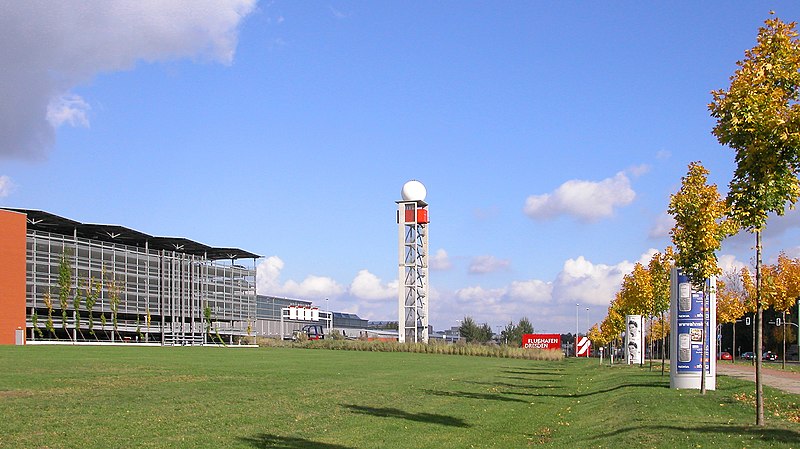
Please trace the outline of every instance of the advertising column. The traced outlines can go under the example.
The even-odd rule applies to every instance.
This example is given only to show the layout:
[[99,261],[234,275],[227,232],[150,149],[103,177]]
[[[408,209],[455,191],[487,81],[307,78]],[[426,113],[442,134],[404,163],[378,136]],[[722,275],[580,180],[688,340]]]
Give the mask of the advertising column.
[[630,365],[635,364],[642,364],[644,361],[644,340],[643,319],[641,315],[626,315],[625,347],[626,363]]
[[[670,364],[670,387],[678,389],[700,389],[703,369],[706,373],[706,389],[715,391],[716,360],[713,343],[716,339],[716,280],[714,276],[707,280],[704,287],[705,292],[694,288],[680,269],[673,268],[671,275],[671,301]],[[703,323],[704,319],[706,323],[705,360],[703,360]]]

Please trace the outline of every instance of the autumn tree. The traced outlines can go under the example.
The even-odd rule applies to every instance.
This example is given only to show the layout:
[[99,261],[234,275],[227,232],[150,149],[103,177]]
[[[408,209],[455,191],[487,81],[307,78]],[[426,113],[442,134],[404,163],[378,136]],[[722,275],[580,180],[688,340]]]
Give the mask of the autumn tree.
[[782,334],[783,346],[782,353],[783,355],[782,362],[785,368],[786,352],[786,333],[787,329],[786,320],[786,314],[791,311],[800,295],[800,260],[789,258],[785,253],[781,252],[778,257],[777,263],[771,267],[774,274],[775,280],[774,294],[769,303],[774,310],[782,313]]
[[780,287],[775,296],[771,302],[771,306],[777,311],[784,312],[790,311],[794,306],[800,293],[800,259],[791,259],[783,252],[778,255],[778,260],[774,267],[778,283]]
[[[622,315],[632,314],[650,317],[653,307],[653,295],[651,278],[648,270],[638,261],[634,266],[633,271],[623,277],[619,306]],[[644,347],[640,349],[644,352]]]
[[663,253],[655,253],[651,258],[648,265],[648,270],[650,274],[651,289],[653,297],[652,306],[652,315],[659,317],[658,327],[659,331],[657,335],[654,331],[655,327],[651,319],[651,339],[661,339],[662,375],[664,375],[665,359],[665,341],[667,333],[664,326],[665,314],[670,308],[670,281],[671,271],[673,264],[674,255],[671,247],[667,247]]
[[620,300],[621,311],[625,314],[645,315],[649,315],[652,310],[653,293],[651,279],[649,271],[638,261],[634,266],[633,271],[623,277]]
[[800,195],[800,182],[797,176],[800,169],[800,57],[800,44],[795,22],[785,23],[777,18],[770,18],[758,31],[756,46],[746,51],[744,59],[736,63],[738,68],[730,79],[730,88],[712,91],[713,101],[709,105],[710,114],[718,120],[712,132],[721,144],[734,149],[736,167],[729,185],[728,201],[731,207],[731,216],[746,230],[755,235],[756,266],[756,396],[756,425],[764,426],[761,348],[763,333],[763,306],[761,302],[761,261],[762,257],[761,236],[770,213],[782,215],[787,204],[794,205]]
[[722,324],[732,323],[733,335],[734,355],[735,353],[735,324],[737,320],[745,314],[746,310],[745,304],[740,293],[735,288],[730,288],[726,282],[718,278],[716,283],[717,288],[716,299],[717,321]]
[[587,336],[590,341],[598,346],[603,346],[609,342],[605,340],[605,336],[602,333],[598,324],[594,324],[589,330]]
[[587,336],[592,344],[597,348],[601,348],[610,342],[602,332],[598,324],[594,324],[588,331]]
[[[727,287],[730,290],[736,291],[739,296],[745,310],[745,314],[753,314],[752,335],[752,344],[753,350],[755,353],[756,331],[755,320],[757,308],[756,303],[756,284],[750,270],[746,267],[742,267],[734,276],[729,277]],[[752,363],[756,364],[755,357]]]
[[[704,168],[700,162],[692,162],[678,192],[671,195],[668,212],[675,218],[675,225],[671,231],[673,243],[677,249],[675,257],[676,265],[680,267],[691,283],[698,289],[703,289],[708,278],[720,273],[717,262],[716,252],[720,249],[722,240],[730,234],[733,227],[730,220],[726,219],[728,208],[718,191],[717,185],[707,185],[708,170]],[[703,319],[701,359],[703,363],[701,379],[701,393],[705,395],[705,383],[706,375],[705,362],[708,356],[706,352],[707,320]],[[704,298],[709,293],[704,291]]]
[[[625,327],[624,318],[625,320],[624,313],[620,312],[621,295],[622,297],[621,291],[616,293],[614,300],[609,304],[607,315],[600,325],[600,330],[603,340],[609,344],[617,340]],[[610,347],[609,357],[610,363],[613,359],[613,347]]]

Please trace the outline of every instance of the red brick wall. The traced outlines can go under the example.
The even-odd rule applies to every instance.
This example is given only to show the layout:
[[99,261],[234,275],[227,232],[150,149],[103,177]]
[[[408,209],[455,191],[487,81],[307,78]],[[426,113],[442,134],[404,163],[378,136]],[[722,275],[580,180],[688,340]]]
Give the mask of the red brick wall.
[[26,325],[26,215],[15,212],[0,210],[0,344],[15,344],[15,330],[19,328],[24,330]]

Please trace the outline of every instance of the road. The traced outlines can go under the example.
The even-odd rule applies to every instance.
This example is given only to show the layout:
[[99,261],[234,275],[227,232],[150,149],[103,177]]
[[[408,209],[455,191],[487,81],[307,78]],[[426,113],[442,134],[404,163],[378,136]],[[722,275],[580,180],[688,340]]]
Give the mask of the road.
[[[762,366],[762,380],[763,384],[789,393],[800,394],[800,373],[768,368],[767,366]],[[718,362],[716,367],[717,373],[732,377],[755,382],[755,367],[749,362],[743,361],[743,362],[732,364],[726,362],[722,363]]]

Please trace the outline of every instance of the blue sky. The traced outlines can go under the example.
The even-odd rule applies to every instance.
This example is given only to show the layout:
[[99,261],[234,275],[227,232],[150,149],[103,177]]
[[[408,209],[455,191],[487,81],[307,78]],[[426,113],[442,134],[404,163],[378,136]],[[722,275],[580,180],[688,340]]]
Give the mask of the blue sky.
[[[733,169],[733,153],[716,142],[707,108],[711,89],[728,88],[728,79],[771,10],[786,21],[800,20],[800,4],[787,2],[306,2],[206,1],[156,2],[6,2],[0,15],[0,98],[0,205],[44,210],[79,221],[120,224],[149,234],[186,237],[209,245],[239,247],[265,256],[258,261],[260,293],[303,298],[376,320],[396,319],[397,234],[394,205],[406,180],[418,179],[427,186],[431,223],[431,322],[440,330],[468,315],[495,328],[527,315],[538,332],[574,331],[578,307],[580,329],[603,318],[623,275],[669,242],[666,208],[690,162],[700,160],[711,170],[711,180],[725,190]],[[781,250],[798,256],[798,215],[772,220],[764,239],[768,259]],[[749,263],[752,244],[747,234],[729,239],[719,256],[726,267]]]

